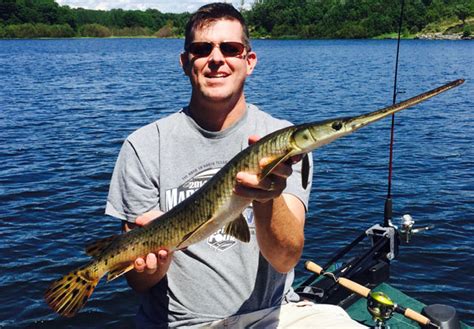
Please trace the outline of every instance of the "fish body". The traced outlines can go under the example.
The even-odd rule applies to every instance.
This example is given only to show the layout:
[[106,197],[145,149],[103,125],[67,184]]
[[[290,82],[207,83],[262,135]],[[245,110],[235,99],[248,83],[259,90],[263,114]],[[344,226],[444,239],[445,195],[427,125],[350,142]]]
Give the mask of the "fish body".
[[[219,229],[224,227],[225,232],[244,242],[250,241],[250,232],[242,212],[252,201],[233,193],[237,173],[242,171],[258,175],[262,178],[266,176],[279,164],[296,155],[305,154],[334,140],[351,133],[370,123],[377,121],[387,116],[419,103],[440,93],[462,84],[464,80],[457,80],[445,85],[397,104],[366,114],[354,117],[331,119],[323,121],[287,127],[269,134],[239,153],[231,160],[194,194],[146,226],[135,229],[123,234],[100,240],[86,247],[86,253],[92,257],[91,262],[73,271],[51,284],[45,295],[45,300],[52,309],[63,316],[74,316],[84,305],[101,278],[108,273],[107,281],[111,281],[132,269],[135,259],[160,249],[177,250],[185,248],[208,237]],[[262,169],[259,163],[262,158],[270,159],[269,164]]]

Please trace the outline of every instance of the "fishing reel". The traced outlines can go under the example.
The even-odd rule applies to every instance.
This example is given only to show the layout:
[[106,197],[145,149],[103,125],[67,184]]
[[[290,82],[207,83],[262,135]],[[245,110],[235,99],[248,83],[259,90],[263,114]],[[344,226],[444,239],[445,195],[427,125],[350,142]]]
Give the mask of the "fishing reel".
[[367,309],[372,316],[376,324],[374,328],[388,328],[385,323],[392,317],[394,310],[396,306],[392,300],[388,296],[382,292],[371,292],[367,297]]
[[430,230],[434,228],[434,225],[430,225],[422,227],[419,227],[415,228],[414,226],[415,222],[410,214],[406,214],[401,217],[400,224],[400,228],[396,227],[398,226],[393,225],[398,231],[400,235],[404,240],[407,243],[409,243],[412,236],[412,235],[425,231]]

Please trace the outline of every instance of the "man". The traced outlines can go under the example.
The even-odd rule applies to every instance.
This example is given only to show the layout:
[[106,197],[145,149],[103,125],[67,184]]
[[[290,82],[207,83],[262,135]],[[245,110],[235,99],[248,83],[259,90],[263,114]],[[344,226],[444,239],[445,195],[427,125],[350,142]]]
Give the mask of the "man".
[[[241,14],[229,4],[216,3],[201,7],[190,19],[186,28],[184,52],[180,56],[181,65],[192,86],[192,95],[188,106],[174,114],[141,128],[128,137],[122,148],[112,177],[106,213],[122,219],[123,230],[127,231],[155,219],[197,190],[201,185],[236,154],[260,137],[291,123],[271,117],[245,101],[244,82],[254,69],[257,62],[257,55],[251,50],[247,28]],[[209,238],[180,251],[157,250],[135,261],[135,270],[127,274],[128,285],[141,294],[141,304],[137,317],[137,326],[145,328],[212,325],[246,327],[250,325],[273,326],[278,322],[281,304],[299,300],[291,288],[294,267],[300,259],[304,241],[304,223],[310,186],[303,190],[298,164],[293,175],[292,163],[280,164],[265,180],[244,172],[238,174],[234,193],[252,200],[252,208],[245,213],[251,232],[251,242],[244,243],[226,235],[220,230]]]

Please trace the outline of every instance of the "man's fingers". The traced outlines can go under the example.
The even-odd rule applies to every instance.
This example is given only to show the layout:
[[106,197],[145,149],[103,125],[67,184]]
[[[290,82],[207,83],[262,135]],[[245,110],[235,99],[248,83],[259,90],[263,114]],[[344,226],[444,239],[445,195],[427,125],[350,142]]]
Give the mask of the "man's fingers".
[[250,186],[257,187],[259,184],[260,183],[257,175],[252,174],[244,172],[240,172],[236,174],[236,179],[239,184],[242,184]]
[[267,191],[283,191],[286,186],[286,177],[274,175],[270,175],[261,180],[260,181],[257,175],[251,174],[244,172],[239,172],[236,176],[237,184],[236,188],[240,185],[250,188],[259,189]]
[[162,250],[164,249],[160,250],[159,251],[157,254],[158,263],[161,265],[162,265],[166,264],[170,255],[169,254],[167,250]]
[[158,266],[158,262],[157,257],[154,253],[149,253],[146,257],[146,265],[145,272],[149,274],[152,274],[156,272]]
[[137,258],[134,263],[134,267],[137,272],[143,272],[145,270],[146,264],[144,259],[142,258]]
[[152,210],[150,211],[145,213],[141,215],[136,218],[135,223],[136,224],[139,226],[143,226],[149,223],[150,222],[163,214],[164,213],[158,210]]
[[290,158],[290,162],[291,164],[295,164],[301,160],[303,158],[304,154],[299,154],[301,155],[297,155]]
[[149,274],[153,274],[157,270],[158,264],[157,256],[153,253],[149,253],[146,257],[145,259],[140,257],[136,259],[134,263],[134,267],[137,272],[145,272]]
[[280,191],[272,190],[265,190],[261,189],[251,188],[241,185],[237,186],[236,185],[235,192],[236,194],[249,199],[254,200],[265,202],[271,199],[278,197],[281,193]]
[[259,181],[257,176],[243,172],[237,173],[237,180],[238,184],[235,185],[234,191],[237,195],[254,200],[262,202],[266,202],[279,196],[283,191],[286,187],[286,178],[278,177],[280,176],[271,175]]
[[256,142],[260,139],[260,136],[256,135],[252,135],[250,136],[249,136],[248,140],[248,144],[251,145]]

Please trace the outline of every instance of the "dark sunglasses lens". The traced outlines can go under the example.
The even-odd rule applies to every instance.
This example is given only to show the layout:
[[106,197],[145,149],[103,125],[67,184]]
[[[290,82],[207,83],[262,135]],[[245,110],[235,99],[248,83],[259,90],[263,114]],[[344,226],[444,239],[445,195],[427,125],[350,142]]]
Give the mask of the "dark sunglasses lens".
[[226,56],[233,57],[238,56],[242,54],[245,48],[243,44],[236,42],[224,42],[219,46],[222,53]]
[[203,57],[207,56],[212,52],[213,46],[211,43],[201,42],[197,42],[195,43],[191,43],[189,47],[189,52],[194,55],[199,57]]

